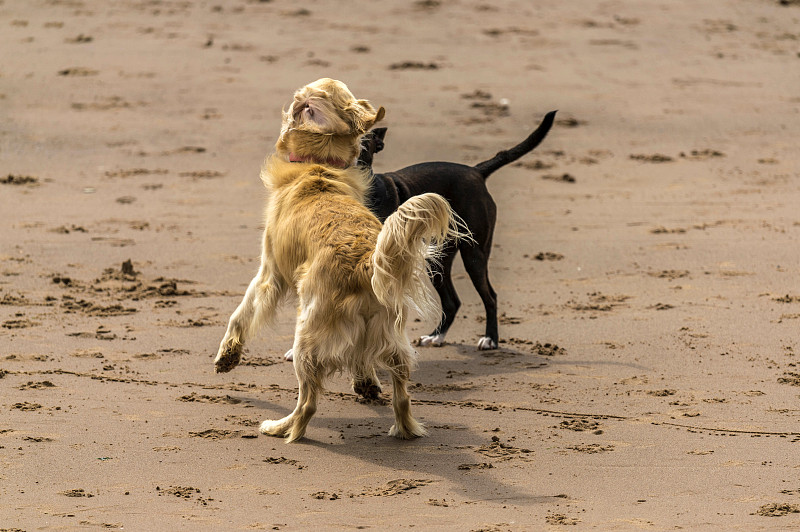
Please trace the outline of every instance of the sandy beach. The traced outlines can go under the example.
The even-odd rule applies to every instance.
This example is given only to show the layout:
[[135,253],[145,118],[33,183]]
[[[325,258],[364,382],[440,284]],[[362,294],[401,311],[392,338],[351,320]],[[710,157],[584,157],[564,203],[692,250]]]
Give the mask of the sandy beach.
[[[0,0],[0,530],[10,530],[649,530],[800,530],[800,128],[800,3],[778,0],[547,2],[460,0],[380,1]],[[388,388],[378,401],[357,400],[346,375],[333,378],[303,441],[289,445],[257,432],[260,421],[285,416],[296,404],[296,378],[282,355],[292,344],[295,304],[284,304],[274,325],[251,342],[245,361],[230,374],[214,374],[212,362],[227,322],[258,266],[264,199],[259,169],[278,137],[281,113],[295,89],[322,76],[341,79],[356,95],[386,108],[386,148],[374,158],[378,173],[434,159],[475,165],[525,138],[549,111],[558,109],[556,124],[537,150],[492,175],[487,184],[499,208],[489,275],[499,296],[500,349],[478,351],[485,320],[482,303],[457,258],[454,279],[463,304],[444,347],[419,349],[419,367],[412,373],[412,409],[431,434],[415,441],[400,441],[386,435],[393,421]],[[430,332],[436,324],[418,321],[409,328],[410,339]]]

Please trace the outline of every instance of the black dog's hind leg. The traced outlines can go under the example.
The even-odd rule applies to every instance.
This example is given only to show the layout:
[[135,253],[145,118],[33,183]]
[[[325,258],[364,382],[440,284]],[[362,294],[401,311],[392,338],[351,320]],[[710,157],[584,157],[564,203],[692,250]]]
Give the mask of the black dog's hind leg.
[[441,300],[442,316],[439,325],[430,335],[422,336],[419,341],[420,346],[440,346],[444,344],[446,334],[454,320],[461,303],[459,299],[451,278],[451,268],[458,250],[456,245],[450,243],[445,248],[441,259],[438,264],[429,262],[429,271],[432,283]]
[[472,282],[479,294],[485,307],[486,319],[485,335],[479,341],[477,347],[481,350],[489,350],[498,348],[497,296],[489,281],[488,274],[488,253],[477,246],[467,244],[462,246],[461,250],[463,262]]

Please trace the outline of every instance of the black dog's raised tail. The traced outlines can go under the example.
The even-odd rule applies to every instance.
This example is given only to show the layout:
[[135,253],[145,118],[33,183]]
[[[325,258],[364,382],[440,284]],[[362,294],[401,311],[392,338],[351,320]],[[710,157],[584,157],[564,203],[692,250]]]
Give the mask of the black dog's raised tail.
[[475,165],[474,168],[486,179],[496,170],[518,159],[531,151],[541,143],[548,133],[552,126],[557,111],[552,111],[547,113],[539,126],[534,132],[522,142],[512,148],[498,152],[493,158]]

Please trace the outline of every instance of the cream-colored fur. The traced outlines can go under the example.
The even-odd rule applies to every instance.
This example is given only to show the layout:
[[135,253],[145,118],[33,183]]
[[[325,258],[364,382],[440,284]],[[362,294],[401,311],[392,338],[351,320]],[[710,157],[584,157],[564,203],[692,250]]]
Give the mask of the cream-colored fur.
[[[286,114],[275,154],[267,159],[261,177],[269,191],[260,269],[230,320],[215,361],[216,372],[228,372],[240,362],[245,341],[274,316],[279,302],[292,289],[298,294],[299,304],[294,343],[294,365],[299,384],[298,404],[292,413],[280,420],[262,422],[261,432],[294,441],[302,437],[313,414],[326,377],[347,369],[356,385],[378,385],[376,368],[388,368],[392,379],[395,423],[389,434],[404,439],[425,435],[425,428],[411,416],[407,382],[416,357],[404,330],[409,307],[435,315],[437,305],[423,282],[426,259],[433,259],[446,239],[463,236],[447,201],[435,193],[410,198],[382,225],[363,204],[369,183],[367,174],[357,167],[338,168],[331,161],[353,162],[360,136],[384,115],[382,107],[378,112],[365,100],[356,100],[343,83],[325,78],[300,89]],[[306,162],[289,162],[290,154],[300,155]]]

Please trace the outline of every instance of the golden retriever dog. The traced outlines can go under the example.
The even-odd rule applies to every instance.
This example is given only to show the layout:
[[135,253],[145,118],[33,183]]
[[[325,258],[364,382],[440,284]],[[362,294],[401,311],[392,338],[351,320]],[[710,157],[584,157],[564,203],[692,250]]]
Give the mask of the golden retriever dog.
[[359,394],[370,388],[375,396],[380,390],[375,368],[387,368],[392,378],[395,421],[388,434],[405,440],[425,435],[425,428],[411,416],[407,383],[416,355],[404,331],[410,307],[428,316],[437,312],[435,300],[424,283],[427,260],[433,260],[446,239],[466,236],[446,200],[434,193],[411,197],[382,225],[364,204],[370,176],[354,165],[361,137],[384,116],[384,108],[375,109],[368,101],[356,99],[344,83],[325,77],[298,90],[284,117],[275,153],[266,160],[260,176],[269,192],[260,268],[231,318],[214,362],[216,372],[229,372],[240,362],[245,341],[274,316],[279,303],[291,289],[297,293],[299,304],[294,343],[294,366],[299,385],[298,404],[292,413],[282,419],[263,421],[259,431],[294,442],[304,435],[327,377],[347,369]]

